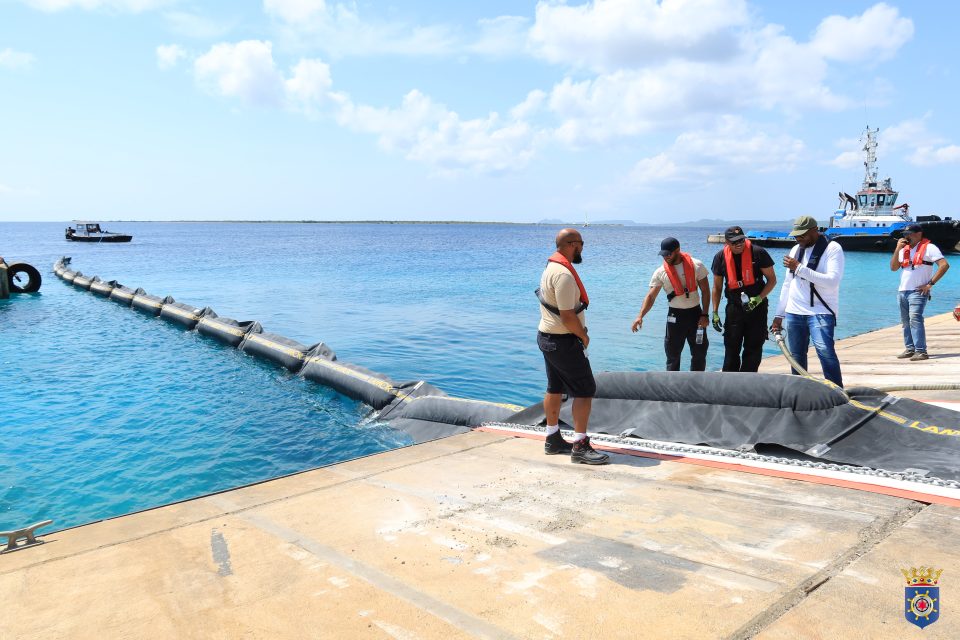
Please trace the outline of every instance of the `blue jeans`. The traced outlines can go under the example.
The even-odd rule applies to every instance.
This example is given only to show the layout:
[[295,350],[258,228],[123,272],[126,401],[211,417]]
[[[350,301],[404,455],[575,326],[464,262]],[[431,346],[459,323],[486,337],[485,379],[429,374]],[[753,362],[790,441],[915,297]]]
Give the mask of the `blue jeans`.
[[903,328],[904,343],[906,350],[915,352],[926,353],[927,349],[923,314],[928,297],[915,290],[898,292],[901,321]]
[[[837,319],[831,314],[802,315],[787,313],[784,319],[784,326],[786,330],[786,341],[791,354],[800,366],[807,370],[807,354],[810,342],[812,341],[822,367],[824,377],[839,386],[843,386],[839,360],[834,347],[834,331]],[[798,374],[797,370],[792,373]]]

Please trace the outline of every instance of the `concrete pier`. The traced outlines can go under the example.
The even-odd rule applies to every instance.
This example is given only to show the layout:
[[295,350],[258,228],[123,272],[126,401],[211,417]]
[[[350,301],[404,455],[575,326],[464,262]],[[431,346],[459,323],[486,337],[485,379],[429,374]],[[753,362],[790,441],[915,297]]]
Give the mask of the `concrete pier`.
[[[4,593],[0,638],[660,638],[926,638],[960,638],[960,550],[952,543],[960,531],[960,508],[771,475],[760,475],[663,458],[614,454],[611,466],[592,468],[571,464],[565,456],[543,456],[541,440],[476,431],[244,488],[45,536],[45,544],[0,555],[0,593]],[[839,343],[848,383],[959,380],[960,323],[929,319],[931,360],[915,364],[896,360],[895,330],[887,329]],[[922,631],[904,619],[904,568],[940,567],[941,619]],[[785,364],[771,358],[763,369],[780,371]],[[960,392],[950,392],[939,400],[960,403]]]
[[[899,360],[896,356],[904,350],[901,325],[866,333],[839,341],[836,346],[845,386],[865,386],[874,388],[913,385],[926,385],[951,382],[960,384],[960,324],[950,312],[925,318],[926,335],[930,359],[922,361]],[[960,391],[917,391],[897,391],[896,395],[927,401],[948,400],[960,400]],[[790,367],[783,355],[762,360],[760,371],[768,373],[789,373]],[[808,367],[812,374],[822,377],[822,370],[813,347],[808,352]]]

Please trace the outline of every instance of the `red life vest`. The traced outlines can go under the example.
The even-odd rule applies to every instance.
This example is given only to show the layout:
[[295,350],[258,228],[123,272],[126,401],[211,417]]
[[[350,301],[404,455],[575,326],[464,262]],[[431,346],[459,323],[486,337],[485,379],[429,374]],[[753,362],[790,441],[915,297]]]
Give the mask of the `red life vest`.
[[744,250],[741,254],[741,279],[737,279],[734,259],[732,249],[729,245],[724,248],[724,257],[726,265],[727,283],[728,289],[736,289],[755,284],[755,276],[753,270],[752,247],[750,240],[745,240]]
[[901,253],[901,259],[900,263],[902,268],[910,267],[911,265],[915,267],[923,264],[923,260],[927,246],[931,243],[928,239],[922,239],[916,246],[916,252],[911,262],[910,253],[911,247],[908,246],[904,247]]
[[572,274],[579,289],[580,295],[580,300],[584,310],[589,303],[588,296],[584,286],[579,276],[572,263],[564,256],[560,252],[556,252],[548,258],[548,262],[558,263],[568,269]]
[[681,252],[680,254],[684,270],[685,287],[680,281],[679,276],[675,267],[664,260],[664,268],[674,291],[674,295],[678,295],[682,291],[688,299],[689,293],[696,290],[696,276],[695,269],[692,258],[689,254]]

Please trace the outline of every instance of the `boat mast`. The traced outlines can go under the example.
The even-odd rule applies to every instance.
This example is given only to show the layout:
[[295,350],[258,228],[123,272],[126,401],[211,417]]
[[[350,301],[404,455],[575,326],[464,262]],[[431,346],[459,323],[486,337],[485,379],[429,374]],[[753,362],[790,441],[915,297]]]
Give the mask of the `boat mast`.
[[877,185],[877,178],[876,157],[877,143],[876,135],[880,129],[871,129],[867,126],[861,138],[861,142],[866,138],[863,148],[865,154],[864,165],[865,169],[864,188]]

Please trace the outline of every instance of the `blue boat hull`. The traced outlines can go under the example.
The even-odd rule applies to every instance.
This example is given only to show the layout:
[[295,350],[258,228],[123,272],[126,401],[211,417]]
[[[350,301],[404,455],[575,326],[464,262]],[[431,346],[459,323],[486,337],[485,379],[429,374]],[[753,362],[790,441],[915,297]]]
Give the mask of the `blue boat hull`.
[[[872,228],[820,228],[821,232],[840,244],[845,251],[873,251],[892,252],[902,234],[903,224],[896,227]],[[960,252],[960,220],[943,220],[941,221],[926,221],[917,223],[923,227],[924,237],[928,239],[945,253]],[[793,246],[795,239],[787,235],[785,231],[748,231],[746,235],[753,243],[763,247],[786,248]]]

